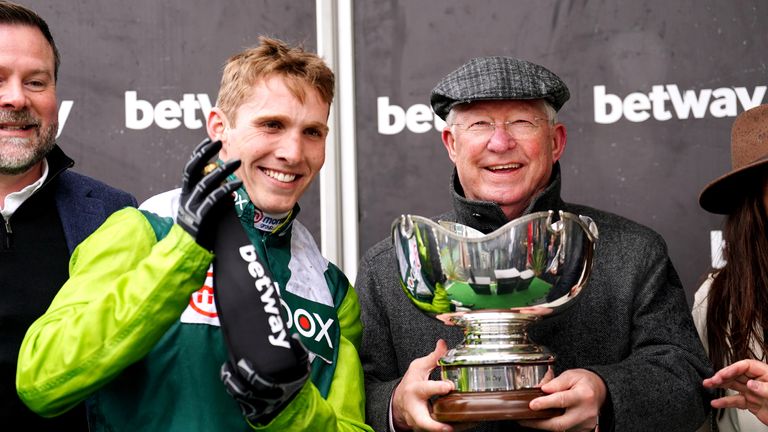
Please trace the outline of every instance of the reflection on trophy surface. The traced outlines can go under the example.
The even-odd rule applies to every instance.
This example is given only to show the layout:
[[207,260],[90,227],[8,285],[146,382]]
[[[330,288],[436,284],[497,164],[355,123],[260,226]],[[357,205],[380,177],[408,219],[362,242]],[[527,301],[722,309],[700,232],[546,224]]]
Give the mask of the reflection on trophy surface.
[[439,360],[442,378],[454,382],[455,391],[433,401],[433,417],[439,421],[454,422],[540,418],[556,416],[563,410],[532,411],[527,407],[530,400],[544,394],[537,388],[553,377],[551,366],[556,359],[547,348],[530,342],[527,335],[527,327],[534,322],[555,315],[571,305],[588,281],[597,234],[595,223],[588,217],[559,211],[557,221],[553,211],[530,214],[514,220],[486,235],[464,225],[442,221],[438,223],[420,216],[404,215],[393,222],[392,233],[399,266],[399,274],[405,294],[421,310],[448,325],[458,325],[464,328],[464,341]]

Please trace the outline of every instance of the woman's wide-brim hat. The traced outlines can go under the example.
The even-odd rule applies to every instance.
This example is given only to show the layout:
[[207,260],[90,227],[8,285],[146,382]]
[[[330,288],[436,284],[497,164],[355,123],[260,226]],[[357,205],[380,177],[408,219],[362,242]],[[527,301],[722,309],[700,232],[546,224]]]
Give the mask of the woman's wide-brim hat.
[[763,104],[746,111],[739,115],[734,122],[731,134],[731,150],[732,170],[709,183],[702,191],[699,197],[699,203],[702,208],[712,213],[725,214],[731,213],[739,203],[747,184],[756,181],[755,174],[768,163],[768,105]]

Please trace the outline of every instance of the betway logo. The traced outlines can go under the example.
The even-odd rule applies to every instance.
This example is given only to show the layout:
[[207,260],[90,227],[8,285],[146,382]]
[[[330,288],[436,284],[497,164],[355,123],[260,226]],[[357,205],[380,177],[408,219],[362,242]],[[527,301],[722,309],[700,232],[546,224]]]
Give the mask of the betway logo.
[[654,85],[648,94],[640,92],[630,93],[622,99],[620,96],[606,92],[606,86],[594,86],[594,119],[597,124],[610,124],[618,121],[623,117],[632,122],[642,122],[652,118],[661,121],[671,120],[674,116],[678,119],[688,119],[690,115],[697,119],[703,118],[708,114],[715,118],[734,117],[738,114],[739,108],[744,111],[761,104],[766,92],[767,86],[758,86],[750,93],[746,87],[723,87],[715,89],[687,90],[681,92],[676,84]]
[[263,267],[256,259],[256,253],[253,245],[241,246],[239,250],[241,258],[248,263],[248,272],[255,279],[255,286],[258,291],[262,293],[260,298],[264,309],[268,316],[268,324],[272,334],[268,336],[269,343],[275,346],[290,349],[290,345],[286,338],[287,334],[285,326],[280,314],[277,303],[279,298],[276,292],[277,283],[272,281],[265,272]]
[[441,132],[446,123],[441,119],[435,115],[429,106],[424,104],[415,104],[406,109],[394,104],[390,104],[389,97],[377,97],[378,133],[385,135],[393,135],[401,132],[406,128],[410,131],[416,133],[424,133],[434,129]]
[[127,128],[137,130],[148,129],[153,123],[163,129],[170,130],[178,128],[183,124],[187,129],[197,129],[202,128],[212,108],[209,96],[203,93],[198,94],[186,93],[182,95],[182,99],[178,102],[171,99],[162,100],[154,105],[148,101],[139,99],[136,91],[125,91],[125,119]]

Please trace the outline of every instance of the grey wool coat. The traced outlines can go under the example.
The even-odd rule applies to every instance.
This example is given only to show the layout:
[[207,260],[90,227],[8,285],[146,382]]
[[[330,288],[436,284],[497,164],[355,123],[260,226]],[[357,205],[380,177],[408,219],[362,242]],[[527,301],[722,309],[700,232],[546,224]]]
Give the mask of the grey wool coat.
[[[559,374],[568,369],[585,368],[599,375],[607,386],[608,396],[600,414],[600,431],[693,431],[704,421],[709,409],[709,395],[700,383],[713,372],[696,332],[681,283],[668,255],[664,239],[652,230],[622,217],[588,207],[564,202],[560,196],[560,168],[556,165],[549,186],[533,200],[525,213],[549,210],[562,210],[591,217],[597,225],[599,234],[591,278],[573,306],[558,315],[535,324],[530,333],[531,340],[550,348],[556,355],[555,372]],[[411,361],[433,352],[437,339],[443,337],[451,348],[462,342],[461,328],[448,327],[425,315],[406,299],[398,279],[397,264],[391,240],[385,239],[369,249],[361,260],[356,284],[364,330],[361,355],[366,381],[367,421],[377,431],[388,431],[388,410],[392,393]],[[488,233],[509,222],[495,203],[466,200],[454,170],[451,185],[454,210],[434,219],[456,221]],[[511,422],[481,423],[477,430],[527,430]]]

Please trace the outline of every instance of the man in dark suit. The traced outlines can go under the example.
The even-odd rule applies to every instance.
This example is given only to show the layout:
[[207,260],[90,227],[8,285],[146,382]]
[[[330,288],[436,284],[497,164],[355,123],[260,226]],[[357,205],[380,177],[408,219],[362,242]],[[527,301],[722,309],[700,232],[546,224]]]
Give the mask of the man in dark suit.
[[21,424],[25,430],[46,431],[87,431],[84,407],[71,411],[69,415],[50,420],[38,416],[25,407],[16,394],[15,383],[16,366],[19,347],[29,325],[44,312],[61,285],[67,280],[69,258],[76,246],[101,224],[111,213],[124,207],[137,205],[134,197],[90,178],[68,171],[75,163],[54,143],[58,127],[56,88],[59,54],[47,25],[35,12],[16,4],[0,1],[0,285],[4,300],[0,303],[0,424]]

